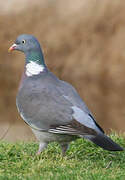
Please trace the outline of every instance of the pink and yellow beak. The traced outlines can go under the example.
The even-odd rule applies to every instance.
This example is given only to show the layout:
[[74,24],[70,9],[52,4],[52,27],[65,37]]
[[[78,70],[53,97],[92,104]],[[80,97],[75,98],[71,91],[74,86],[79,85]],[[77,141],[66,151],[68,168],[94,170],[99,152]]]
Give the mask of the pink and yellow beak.
[[14,50],[15,50],[15,49],[17,45],[18,44],[13,44],[8,50],[8,52],[10,52]]

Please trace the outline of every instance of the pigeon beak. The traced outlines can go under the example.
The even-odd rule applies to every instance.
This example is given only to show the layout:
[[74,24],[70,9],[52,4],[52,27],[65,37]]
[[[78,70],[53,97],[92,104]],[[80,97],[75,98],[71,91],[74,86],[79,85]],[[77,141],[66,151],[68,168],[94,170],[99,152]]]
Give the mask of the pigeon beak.
[[17,44],[13,44],[8,50],[8,52],[10,52],[14,50],[15,50],[15,49],[17,46]]

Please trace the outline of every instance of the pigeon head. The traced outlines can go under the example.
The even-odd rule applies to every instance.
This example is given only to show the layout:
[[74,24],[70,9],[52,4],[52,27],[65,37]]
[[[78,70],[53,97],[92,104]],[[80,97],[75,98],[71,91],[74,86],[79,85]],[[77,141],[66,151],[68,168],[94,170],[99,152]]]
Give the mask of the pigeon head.
[[18,36],[14,44],[10,47],[8,51],[10,52],[15,50],[20,51],[24,53],[26,58],[25,59],[26,64],[25,67],[26,65],[26,70],[31,72],[31,74],[37,74],[42,71],[47,70],[47,68],[44,62],[44,59],[42,51],[40,45],[38,41],[35,37],[31,35],[24,34],[19,36]]
[[19,36],[18,36],[14,44],[9,48],[9,52],[15,50],[17,50],[25,53],[26,55],[28,52],[35,51],[40,51],[41,49],[40,45],[38,41],[35,37],[31,35],[24,34]]

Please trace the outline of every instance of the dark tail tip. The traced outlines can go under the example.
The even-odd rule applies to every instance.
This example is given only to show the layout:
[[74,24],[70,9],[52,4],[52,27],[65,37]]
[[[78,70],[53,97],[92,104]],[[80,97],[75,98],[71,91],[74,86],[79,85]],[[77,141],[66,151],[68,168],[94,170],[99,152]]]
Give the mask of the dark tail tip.
[[116,143],[108,137],[106,135],[102,134],[99,134],[95,137],[90,138],[90,139],[92,142],[106,150],[113,151],[121,151],[125,150]]

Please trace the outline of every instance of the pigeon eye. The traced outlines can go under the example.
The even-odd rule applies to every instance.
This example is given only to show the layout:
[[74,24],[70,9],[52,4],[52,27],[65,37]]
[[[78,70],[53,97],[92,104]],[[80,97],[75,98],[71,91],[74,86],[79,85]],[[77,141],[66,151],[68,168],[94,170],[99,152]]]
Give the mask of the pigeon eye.
[[22,40],[22,42],[24,45],[26,41],[24,40]]

